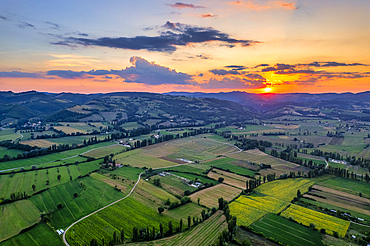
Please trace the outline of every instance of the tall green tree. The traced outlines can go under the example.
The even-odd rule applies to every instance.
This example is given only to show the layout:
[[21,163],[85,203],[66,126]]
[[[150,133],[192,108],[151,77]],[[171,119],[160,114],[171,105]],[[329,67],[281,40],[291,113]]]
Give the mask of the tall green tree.
[[168,226],[169,230],[168,228],[168,234],[171,235],[173,234],[173,229],[172,222],[170,221],[168,222]]

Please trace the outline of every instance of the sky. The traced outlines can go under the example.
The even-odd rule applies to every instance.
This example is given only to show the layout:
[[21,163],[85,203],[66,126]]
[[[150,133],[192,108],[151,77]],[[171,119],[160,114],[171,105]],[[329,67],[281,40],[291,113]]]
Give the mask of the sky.
[[83,0],[66,1],[54,0],[0,0],[0,90],[19,92],[32,90],[50,92],[101,93],[120,91],[140,91],[161,93],[175,91],[198,92],[219,92],[242,91],[253,93],[302,93],[351,92],[356,93],[370,90],[370,2],[366,0],[248,0],[238,1],[216,0],[203,1],[121,0]]

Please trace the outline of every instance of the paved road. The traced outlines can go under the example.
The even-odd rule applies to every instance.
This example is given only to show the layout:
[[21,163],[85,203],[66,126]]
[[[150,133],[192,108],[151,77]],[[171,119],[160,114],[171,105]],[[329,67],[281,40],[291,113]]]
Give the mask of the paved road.
[[329,164],[325,158],[324,157],[324,162],[325,160],[326,164],[325,168],[328,168]]

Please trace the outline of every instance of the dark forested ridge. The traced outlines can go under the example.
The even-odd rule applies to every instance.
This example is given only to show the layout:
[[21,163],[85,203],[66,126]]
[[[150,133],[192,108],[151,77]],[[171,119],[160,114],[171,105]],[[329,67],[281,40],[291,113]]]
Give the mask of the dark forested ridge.
[[314,94],[303,93],[281,94],[254,94],[242,92],[214,93],[198,93],[176,92],[161,94],[142,92],[119,92],[103,94],[47,93],[32,91],[18,93],[2,91],[0,95],[0,121],[6,122],[22,122],[34,118],[50,122],[67,121],[85,121],[93,122],[102,121],[133,122],[143,123],[149,120],[159,122],[167,126],[179,124],[203,124],[226,121],[233,122],[242,121],[259,118],[264,119],[276,118],[284,115],[310,117],[318,116],[329,119],[334,119],[370,121],[370,92],[338,94],[334,93]]
[[192,98],[180,96],[174,96],[151,93],[131,92],[122,92],[103,94],[84,94],[62,93],[56,94],[31,91],[22,93],[4,92],[0,92],[0,120],[27,120],[31,118],[37,118],[51,122],[64,121],[106,121],[129,122],[136,121],[143,122],[150,119],[164,122],[168,120],[167,124],[182,122],[198,124],[226,121],[233,121],[253,119],[254,115],[251,109],[234,102],[210,98]]

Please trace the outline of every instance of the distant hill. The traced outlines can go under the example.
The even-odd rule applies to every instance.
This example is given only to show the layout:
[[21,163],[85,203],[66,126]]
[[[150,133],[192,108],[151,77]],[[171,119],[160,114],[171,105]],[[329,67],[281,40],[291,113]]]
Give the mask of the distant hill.
[[134,121],[144,124],[153,124],[160,123],[170,125],[193,124],[199,124],[228,121],[243,121],[254,118],[255,114],[247,107],[237,103],[213,98],[198,98],[179,96],[164,95],[160,94],[139,92],[122,92],[103,94],[45,93],[33,91],[19,93],[7,92],[0,92],[0,114],[1,112],[0,120],[5,120],[10,118],[20,120],[26,120],[34,117],[47,120],[51,122],[62,121],[114,121],[119,122]]
[[[317,94],[301,93],[279,94],[257,94],[235,91],[236,92],[218,93],[202,93],[198,92],[194,93],[184,92],[175,92],[165,93],[168,95],[172,95],[201,98],[208,97],[231,101],[253,108],[259,111],[264,118],[276,117],[286,114],[291,114],[292,110],[286,110],[287,108],[302,107],[308,107],[312,109],[301,110],[302,112],[293,115],[306,116],[318,115],[329,118],[343,118],[347,119],[359,117],[357,119],[370,121],[370,116],[368,113],[370,109],[370,91],[358,93],[329,93]],[[325,110],[325,113],[316,111],[316,109],[329,109],[332,111]],[[315,109],[315,113],[312,113],[313,109]],[[353,111],[356,113],[350,112],[346,111]]]
[[281,94],[254,94],[242,92],[214,93],[200,93],[174,92],[162,94],[139,92],[119,92],[103,94],[49,93],[31,91],[19,93],[2,91],[0,95],[0,122],[4,124],[8,122],[22,122],[33,118],[42,119],[50,122],[65,121],[83,121],[134,122],[144,125],[160,124],[165,127],[188,124],[203,124],[226,121],[231,122],[246,121],[254,118],[269,119],[285,116],[304,117],[317,117],[329,119],[341,119],[348,120],[355,119],[365,121],[370,121],[370,92],[338,94],[334,93],[314,94],[303,93]]

